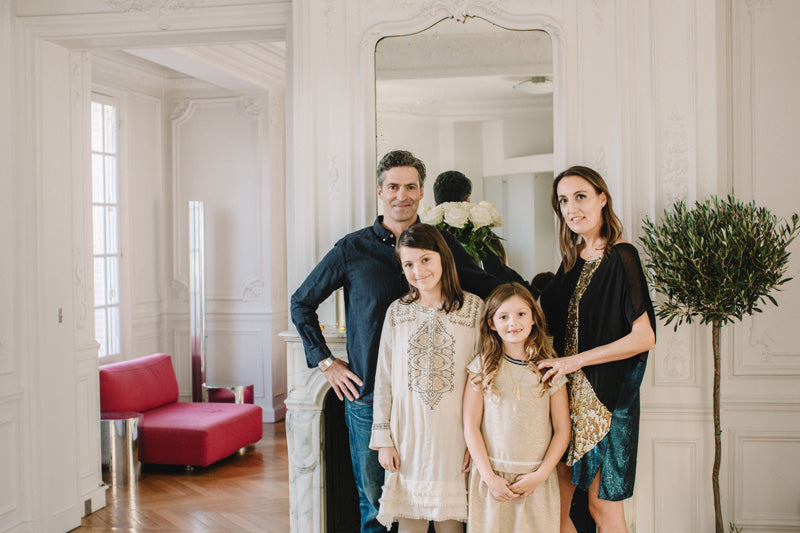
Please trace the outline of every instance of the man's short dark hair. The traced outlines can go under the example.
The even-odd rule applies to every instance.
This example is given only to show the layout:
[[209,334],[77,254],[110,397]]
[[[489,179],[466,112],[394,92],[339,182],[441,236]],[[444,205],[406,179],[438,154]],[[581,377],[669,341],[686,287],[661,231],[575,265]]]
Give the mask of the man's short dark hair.
[[555,276],[553,272],[549,271],[545,271],[537,274],[532,278],[531,285],[533,286],[542,293],[549,283]]
[[438,175],[434,183],[434,198],[437,205],[444,202],[463,202],[471,195],[472,189],[472,185],[471,180],[462,173],[455,170],[449,170]]
[[403,150],[397,150],[389,152],[383,156],[378,164],[377,171],[377,178],[378,186],[382,187],[385,171],[389,170],[393,168],[406,166],[415,168],[419,176],[419,185],[423,186],[426,175],[426,171],[424,163],[410,152]]

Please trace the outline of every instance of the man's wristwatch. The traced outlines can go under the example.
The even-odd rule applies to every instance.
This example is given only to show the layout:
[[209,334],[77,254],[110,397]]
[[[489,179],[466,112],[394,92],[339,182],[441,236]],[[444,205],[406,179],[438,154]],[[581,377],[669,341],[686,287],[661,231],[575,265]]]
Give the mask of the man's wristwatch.
[[333,363],[337,360],[332,356],[327,357],[329,358],[324,359],[318,363],[318,367],[320,371],[324,372],[333,365]]

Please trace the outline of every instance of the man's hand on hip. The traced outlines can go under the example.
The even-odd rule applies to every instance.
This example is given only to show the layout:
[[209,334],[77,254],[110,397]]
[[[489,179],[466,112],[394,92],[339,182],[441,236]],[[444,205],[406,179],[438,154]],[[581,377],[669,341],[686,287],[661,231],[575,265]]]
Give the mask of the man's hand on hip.
[[324,377],[328,380],[339,400],[343,400],[345,396],[351,401],[359,398],[358,387],[363,385],[362,380],[350,370],[348,364],[337,358],[333,362],[323,373]]

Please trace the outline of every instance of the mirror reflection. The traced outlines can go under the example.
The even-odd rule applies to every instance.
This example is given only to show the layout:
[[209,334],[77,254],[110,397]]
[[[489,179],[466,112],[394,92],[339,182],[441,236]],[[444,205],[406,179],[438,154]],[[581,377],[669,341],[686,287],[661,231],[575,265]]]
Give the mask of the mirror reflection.
[[462,22],[446,19],[420,33],[382,38],[376,46],[376,105],[377,159],[392,149],[408,149],[424,161],[427,167],[426,190],[422,205],[434,206],[433,184],[438,174],[452,170],[460,171],[472,181],[471,202],[489,201],[499,210],[504,223],[494,231],[503,239],[508,264],[529,281],[537,272],[553,270],[555,254],[554,221],[550,200],[550,190],[553,174],[553,58],[551,36],[540,30],[507,30],[480,18],[469,18]]

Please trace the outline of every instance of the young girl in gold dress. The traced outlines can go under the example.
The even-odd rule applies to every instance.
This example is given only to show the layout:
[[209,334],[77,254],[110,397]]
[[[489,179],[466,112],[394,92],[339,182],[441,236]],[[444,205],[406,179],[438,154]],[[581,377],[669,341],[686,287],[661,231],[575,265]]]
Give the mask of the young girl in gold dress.
[[543,314],[527,289],[518,283],[499,285],[487,299],[486,310],[481,325],[481,353],[468,366],[469,375],[463,398],[464,435],[473,463],[469,492],[469,510],[468,529],[472,532],[535,531],[539,533],[558,533],[560,526],[559,514],[560,504],[558,479],[555,468],[567,447],[570,437],[569,404],[563,380],[557,383],[543,383],[536,362],[555,356],[547,339]]

